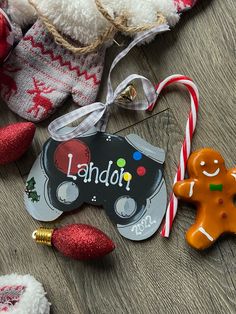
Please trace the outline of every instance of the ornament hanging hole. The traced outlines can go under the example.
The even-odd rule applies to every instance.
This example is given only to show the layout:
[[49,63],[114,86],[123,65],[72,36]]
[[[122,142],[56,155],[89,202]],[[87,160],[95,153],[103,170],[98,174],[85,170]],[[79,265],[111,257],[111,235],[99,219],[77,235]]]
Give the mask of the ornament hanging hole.
[[36,240],[36,236],[37,230],[36,230],[32,233],[32,237],[35,241]]

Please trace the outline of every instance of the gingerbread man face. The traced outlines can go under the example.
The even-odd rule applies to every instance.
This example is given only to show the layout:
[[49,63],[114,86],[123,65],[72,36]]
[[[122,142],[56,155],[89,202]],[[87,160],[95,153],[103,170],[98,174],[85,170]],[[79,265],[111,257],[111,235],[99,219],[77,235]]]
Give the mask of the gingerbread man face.
[[212,178],[217,178],[215,177],[223,176],[226,174],[227,170],[225,166],[224,160],[221,155],[217,152],[211,149],[202,149],[193,153],[190,157],[188,164],[188,172],[191,177],[193,177],[207,181],[212,181]]
[[234,204],[234,197],[236,194],[236,168],[227,170],[225,166],[224,160],[218,152],[210,148],[204,148],[193,153],[190,157],[188,163],[188,167],[189,179],[177,182],[174,187],[174,192],[176,197],[195,204],[197,208],[197,214],[195,222],[186,233],[187,242],[193,247],[197,249],[204,249],[212,245],[222,233],[236,233],[236,208]]

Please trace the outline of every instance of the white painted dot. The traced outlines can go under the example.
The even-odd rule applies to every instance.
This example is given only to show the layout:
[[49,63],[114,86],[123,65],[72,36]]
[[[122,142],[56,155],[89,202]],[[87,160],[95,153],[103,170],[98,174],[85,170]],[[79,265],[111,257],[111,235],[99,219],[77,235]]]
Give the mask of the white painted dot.
[[217,164],[220,162],[218,160],[214,160],[214,163]]
[[204,166],[206,163],[203,161],[201,161],[200,164],[202,166]]

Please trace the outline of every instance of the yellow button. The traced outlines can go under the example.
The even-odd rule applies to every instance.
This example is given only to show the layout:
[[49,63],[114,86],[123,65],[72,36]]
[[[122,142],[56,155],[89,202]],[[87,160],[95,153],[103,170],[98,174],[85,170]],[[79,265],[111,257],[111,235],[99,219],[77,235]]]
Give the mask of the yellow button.
[[127,182],[132,180],[132,176],[129,172],[125,172],[127,173],[124,173],[123,177],[126,182],[127,180]]

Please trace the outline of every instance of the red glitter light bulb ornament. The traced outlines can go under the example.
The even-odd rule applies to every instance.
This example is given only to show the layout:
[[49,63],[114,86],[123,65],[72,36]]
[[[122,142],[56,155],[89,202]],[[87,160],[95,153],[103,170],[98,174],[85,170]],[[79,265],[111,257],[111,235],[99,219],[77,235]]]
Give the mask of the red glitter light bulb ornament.
[[0,128],[0,165],[2,165],[13,162],[20,158],[27,150],[31,144],[35,133],[36,128],[34,124],[30,122],[23,122],[21,123],[16,123]]
[[58,229],[40,228],[35,231],[32,236],[34,240],[38,243],[54,247],[64,255],[71,258],[79,260],[85,260],[101,258],[114,250],[115,246],[112,240],[105,234],[100,230],[94,227],[88,225],[82,224],[71,224]]

